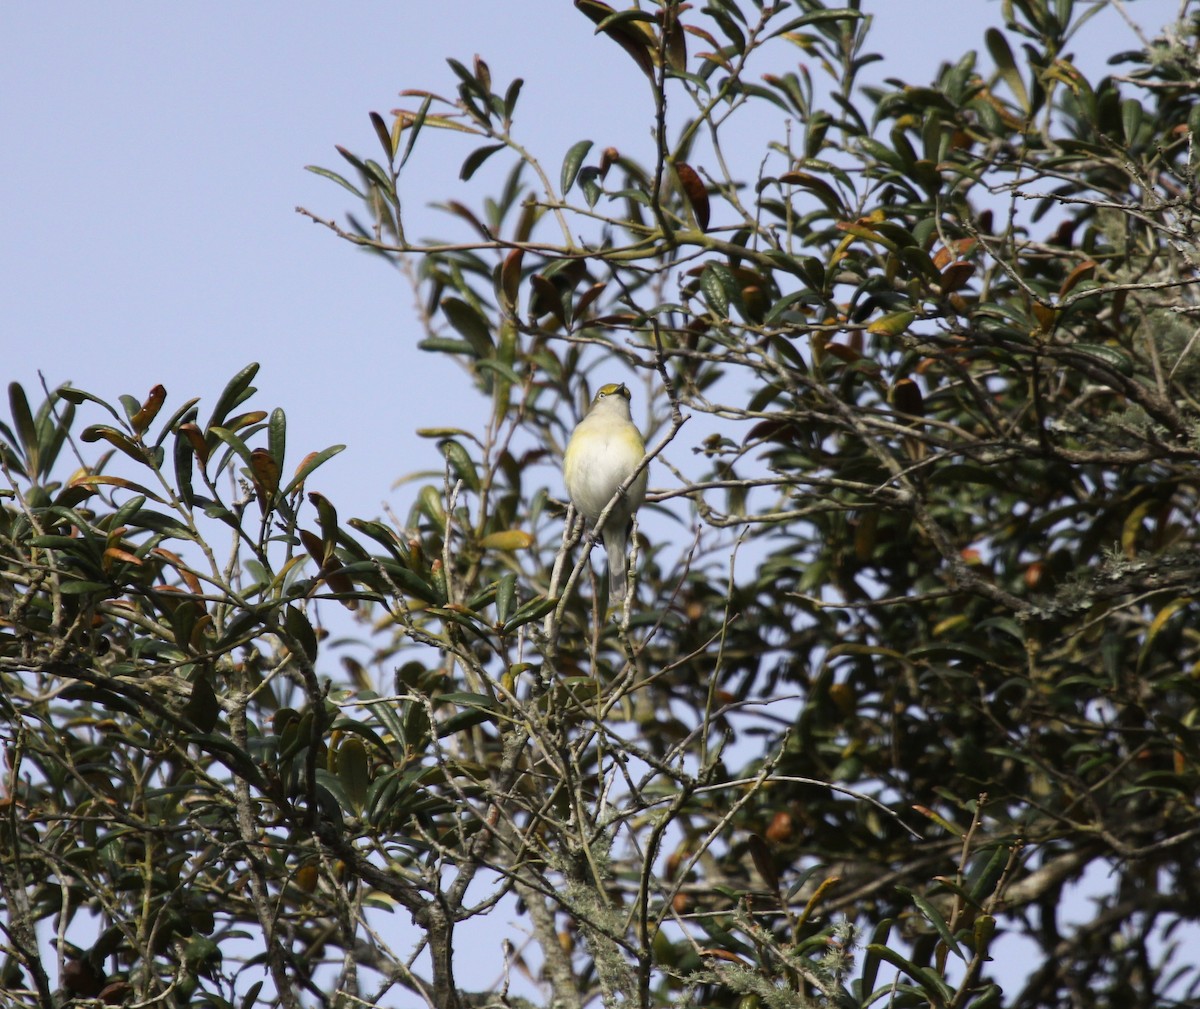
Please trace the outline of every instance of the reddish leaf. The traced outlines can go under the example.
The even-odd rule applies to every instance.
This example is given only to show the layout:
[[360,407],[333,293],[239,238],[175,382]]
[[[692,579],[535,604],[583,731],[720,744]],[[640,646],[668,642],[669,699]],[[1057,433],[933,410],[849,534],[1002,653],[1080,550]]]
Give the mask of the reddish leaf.
[[598,282],[582,294],[576,303],[572,315],[572,321],[578,323],[586,311],[595,301],[605,289],[607,285],[605,282]]
[[681,189],[686,197],[701,231],[707,231],[710,219],[710,204],[706,187],[699,175],[692,167],[683,162],[676,162],[675,167],[676,173],[680,183]]
[[619,161],[621,156],[619,150],[612,146],[605,148],[602,153],[599,168],[599,176],[602,181],[613,164]]
[[626,21],[612,21],[617,12],[610,6],[597,0],[575,0],[575,6],[591,20],[598,25],[597,31],[601,31],[620,45],[631,57],[652,83],[655,79],[655,68],[651,50],[653,39],[637,25]]
[[106,559],[105,568],[108,571],[112,565],[106,563],[111,560],[129,563],[139,567],[143,565],[142,559],[127,551],[116,547],[109,547],[105,549],[103,557]]
[[301,529],[298,534],[306,550],[321,569],[325,566],[326,554],[325,546],[321,538],[309,530]]
[[534,292],[530,305],[530,315],[536,318],[548,312],[552,314],[565,328],[567,324],[567,319],[563,305],[562,295],[556,285],[542,274],[533,274],[530,279]]
[[176,569],[192,593],[198,596],[203,595],[203,588],[199,580],[178,555],[167,549],[160,546],[152,549],[150,553],[163,559]]
[[729,951],[717,948],[701,948],[696,951],[701,956],[707,956],[728,961],[748,968],[749,964],[741,957]]
[[199,460],[202,467],[206,465],[209,457],[209,447],[201,429],[195,423],[184,423],[178,428],[178,432],[187,439],[194,453]]
[[369,118],[389,162],[394,156],[394,149],[392,137],[390,132],[381,116],[376,112],[373,111],[369,113]]
[[1047,333],[1051,332],[1054,328],[1057,317],[1057,310],[1052,307],[1035,302],[1032,307],[1032,312],[1042,332]]
[[279,488],[280,470],[279,464],[267,450],[259,448],[251,451],[251,468],[255,487],[261,510],[265,513],[274,499]]
[[489,67],[477,53],[474,57],[474,71],[476,79],[486,92],[490,93],[492,89],[492,81]]
[[518,302],[523,254],[523,249],[512,249],[505,258],[500,271],[500,288],[507,307],[511,310],[515,308]]
[[770,824],[765,833],[766,840],[776,845],[786,843],[792,839],[795,833],[793,819],[789,812],[781,810],[775,813]]
[[70,479],[67,485],[73,488],[82,487],[91,490],[99,486],[116,486],[150,498],[158,503],[166,503],[162,497],[143,485],[124,478],[110,475],[81,472]]
[[919,386],[911,378],[901,378],[893,386],[891,392],[891,401],[898,411],[913,416],[924,416],[924,409],[923,398]]
[[831,212],[844,215],[847,210],[836,190],[822,179],[806,172],[790,171],[781,176],[778,181],[786,184],[799,186],[814,194]]
[[143,433],[155,419],[166,398],[166,389],[159,383],[151,389],[146,401],[141,408],[130,420],[131,425],[138,434]]
[[667,64],[673,72],[680,74],[686,73],[687,65],[687,51],[685,29],[678,17],[680,11],[677,6],[667,5],[661,9],[660,14],[664,23],[663,32],[665,39],[665,49]]
[[1090,259],[1076,266],[1064,280],[1059,291],[1059,299],[1063,298],[1083,280],[1092,278],[1098,265],[1096,261]]
[[941,272],[941,289],[944,294],[949,294],[962,288],[968,281],[975,269],[974,264],[963,260],[959,260],[945,267]]
[[956,258],[963,259],[971,253],[977,243],[974,237],[952,241],[949,247],[941,247],[933,257],[933,263],[940,271]]
[[766,842],[757,834],[750,834],[748,838],[748,847],[753,861],[757,870],[769,887],[773,890],[778,890],[780,881],[774,858]]

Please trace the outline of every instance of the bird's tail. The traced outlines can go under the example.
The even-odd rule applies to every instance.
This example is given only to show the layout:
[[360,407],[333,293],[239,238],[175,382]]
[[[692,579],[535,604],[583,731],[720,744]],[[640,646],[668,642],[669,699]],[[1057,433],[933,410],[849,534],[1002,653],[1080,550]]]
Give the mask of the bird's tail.
[[627,588],[627,579],[626,575],[627,559],[626,551],[627,543],[627,536],[624,530],[614,531],[604,533],[604,539],[609,577],[609,605],[615,608],[624,605]]

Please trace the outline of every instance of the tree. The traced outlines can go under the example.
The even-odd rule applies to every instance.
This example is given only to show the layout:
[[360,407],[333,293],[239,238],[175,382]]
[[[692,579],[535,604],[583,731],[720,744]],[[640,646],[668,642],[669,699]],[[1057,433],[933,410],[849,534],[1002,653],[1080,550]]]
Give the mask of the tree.
[[[658,156],[646,166],[587,138],[544,163],[518,139],[520,81],[501,87],[477,57],[449,99],[416,90],[390,120],[372,112],[382,157],[342,151],[352,177],[318,168],[364,203],[346,226],[308,214],[357,246],[411,269],[428,331],[420,348],[453,357],[491,413],[485,430],[424,429],[445,454],[444,479],[415,489],[403,521],[341,520],[333,501],[305,484],[335,448],[307,455],[287,477],[285,414],[248,408],[255,366],[234,377],[203,425],[194,399],[163,420],[164,389],[114,405],[72,386],[51,390],[36,411],[16,385],[0,451],[10,490],[3,509],[0,654],[6,757],[2,823],[5,985],[15,1003],[50,1007],[70,996],[139,1005],[502,1005],[960,1006],[1163,1005],[1195,1000],[1200,978],[1181,948],[1200,915],[1200,846],[1195,512],[1197,507],[1195,88],[1200,9],[1116,61],[1126,72],[1090,81],[1071,59],[1071,37],[1104,3],[1010,0],[980,53],[952,54],[931,84],[862,85],[871,19],[861,5],[654,2],[627,11],[583,0],[575,5],[645,79]],[[648,407],[652,492],[631,564],[637,600],[612,612],[585,533],[564,518],[552,465],[599,376],[623,369]],[[463,179],[504,158],[512,166],[499,193],[444,208],[467,239],[414,243],[403,228],[403,170],[413,147],[435,129],[464,135]],[[466,982],[465,925],[494,919],[496,946],[513,918],[496,989]],[[769,114],[774,139],[745,164],[726,144],[734,122]],[[375,650],[363,664],[322,629],[346,608]]]

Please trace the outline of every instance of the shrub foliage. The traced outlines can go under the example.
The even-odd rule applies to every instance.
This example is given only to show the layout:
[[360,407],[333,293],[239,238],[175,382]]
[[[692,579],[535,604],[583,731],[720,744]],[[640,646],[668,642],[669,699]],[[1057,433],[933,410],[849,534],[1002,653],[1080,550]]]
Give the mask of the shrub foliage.
[[[644,83],[652,156],[639,162],[580,123],[580,141],[543,159],[522,143],[519,82],[494,81],[485,61],[451,62],[458,92],[406,91],[403,108],[370,117],[379,144],[326,175],[362,201],[346,223],[303,211],[347,241],[401,266],[421,305],[422,351],[454,358],[487,424],[422,429],[444,454],[444,474],[412,486],[407,515],[348,520],[312,485],[335,448],[289,455],[284,411],[253,405],[255,365],[236,375],[211,409],[154,391],[113,403],[75,386],[10,393],[11,420],[0,428],[0,722],[5,748],[0,814],[3,986],[15,1003],[48,1008],[74,998],[141,1006],[604,1005],[770,1007],[1164,1005],[1196,997],[1200,979],[1185,950],[1200,913],[1200,653],[1197,632],[1197,403],[1196,12],[1113,58],[1113,74],[1090,78],[1072,59],[1075,32],[1106,2],[1006,0],[977,48],[948,58],[930,83],[879,80],[864,4],[657,1],[626,9],[578,0],[581,59],[607,46]],[[652,493],[634,546],[635,601],[613,611],[583,534],[566,521],[553,466],[591,391],[620,378],[630,382],[649,438]],[[445,202],[447,238],[415,241],[404,230],[404,179],[437,131],[459,140],[470,198]]]

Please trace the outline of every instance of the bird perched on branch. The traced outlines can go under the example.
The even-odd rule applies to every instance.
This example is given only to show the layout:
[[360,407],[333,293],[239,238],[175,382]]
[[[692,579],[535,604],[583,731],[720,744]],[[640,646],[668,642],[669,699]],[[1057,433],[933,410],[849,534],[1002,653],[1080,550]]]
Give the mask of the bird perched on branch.
[[[625,384],[607,384],[599,389],[586,416],[575,429],[566,447],[563,463],[564,480],[570,500],[592,528],[596,527],[601,515],[622,486],[634,473],[645,454],[644,440],[631,418],[630,393]],[[609,597],[612,605],[621,606],[626,596],[627,543],[633,515],[644,500],[649,474],[644,467],[608,512],[599,531],[605,546],[609,576]]]

